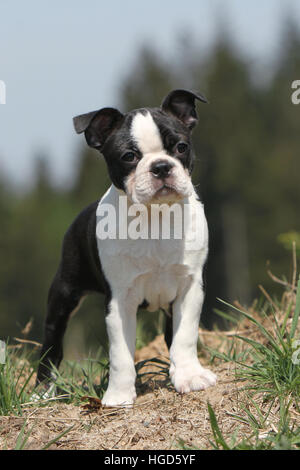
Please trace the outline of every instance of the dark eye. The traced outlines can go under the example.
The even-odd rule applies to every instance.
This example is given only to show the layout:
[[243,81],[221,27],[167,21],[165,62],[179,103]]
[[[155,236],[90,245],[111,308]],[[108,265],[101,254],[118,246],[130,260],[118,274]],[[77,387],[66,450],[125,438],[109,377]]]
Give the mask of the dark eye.
[[122,161],[129,163],[133,163],[137,161],[137,157],[135,153],[133,152],[127,152],[121,157]]
[[188,144],[184,142],[179,142],[177,145],[176,150],[177,148],[177,152],[181,154],[186,152],[188,148]]

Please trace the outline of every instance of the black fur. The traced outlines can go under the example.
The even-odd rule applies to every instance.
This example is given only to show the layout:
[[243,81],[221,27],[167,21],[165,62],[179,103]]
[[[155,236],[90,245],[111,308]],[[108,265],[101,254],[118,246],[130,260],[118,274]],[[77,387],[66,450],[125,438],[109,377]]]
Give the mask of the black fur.
[[96,239],[96,210],[99,201],[96,201],[81,212],[71,225],[66,233],[63,241],[61,261],[49,291],[48,298],[44,338],[41,354],[42,361],[38,369],[37,378],[38,383],[51,376],[51,362],[58,368],[63,355],[63,338],[69,318],[72,312],[78,305],[82,297],[90,292],[99,292],[105,294],[107,304],[110,299],[110,289],[102,272],[97,250]]

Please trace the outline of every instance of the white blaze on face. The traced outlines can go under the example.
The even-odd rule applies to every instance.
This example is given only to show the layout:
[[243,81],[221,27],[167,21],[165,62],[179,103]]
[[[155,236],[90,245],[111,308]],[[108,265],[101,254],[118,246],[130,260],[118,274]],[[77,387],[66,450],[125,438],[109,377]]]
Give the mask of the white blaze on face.
[[144,156],[153,153],[163,152],[164,150],[163,142],[162,142],[159,130],[152,117],[151,113],[147,111],[147,114],[139,113],[135,116],[132,122],[131,130],[131,134],[139,149]]
[[[190,195],[193,189],[189,175],[180,162],[166,153],[160,133],[159,129],[153,119],[152,114],[148,111],[145,113],[137,113],[133,119],[131,126],[131,135],[137,147],[141,153],[142,157],[135,170],[130,174],[125,183],[126,191],[134,203],[142,203],[147,204],[154,200],[157,192],[163,187],[164,183],[153,175],[150,170],[153,163],[162,160],[171,163],[173,167],[166,183],[171,185],[175,191],[169,191],[165,198],[170,198],[170,202],[178,200]],[[164,197],[162,191],[160,195]]]

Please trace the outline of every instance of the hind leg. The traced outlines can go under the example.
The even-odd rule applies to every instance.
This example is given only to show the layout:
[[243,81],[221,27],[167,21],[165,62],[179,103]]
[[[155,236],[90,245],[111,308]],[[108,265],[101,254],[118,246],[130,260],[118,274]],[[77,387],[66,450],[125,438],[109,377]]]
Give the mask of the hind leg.
[[49,291],[47,314],[45,323],[44,338],[41,354],[41,360],[37,374],[37,383],[44,382],[47,387],[49,387],[50,381],[53,376],[51,369],[51,363],[58,369],[63,356],[63,339],[67,324],[72,313],[77,308],[82,297],[83,293],[69,281],[63,281],[58,274],[54,280]]
[[168,310],[169,311],[164,311],[165,315],[165,321],[164,334],[164,338],[169,352],[171,347],[173,335],[173,327],[172,310],[172,306],[171,304]]

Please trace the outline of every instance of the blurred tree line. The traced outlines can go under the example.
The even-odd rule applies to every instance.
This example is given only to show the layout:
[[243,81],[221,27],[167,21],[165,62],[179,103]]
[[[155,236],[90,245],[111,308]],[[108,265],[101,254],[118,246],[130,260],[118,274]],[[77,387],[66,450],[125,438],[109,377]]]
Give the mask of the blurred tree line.
[[[181,40],[176,62],[171,64],[149,48],[142,49],[133,68],[120,86],[120,109],[124,111],[143,106],[157,106],[169,91],[175,88],[188,88],[205,93],[210,105],[197,104],[199,123],[192,136],[197,157],[193,181],[204,203],[210,231],[210,252],[207,276],[207,292],[202,322],[210,328],[216,320],[213,310],[221,307],[216,298],[221,298],[231,302],[237,299],[245,305],[258,295],[257,284],[262,283],[266,289],[274,289],[273,283],[267,274],[267,260],[275,274],[288,276],[291,268],[290,257],[279,242],[279,234],[300,232],[300,203],[299,186],[300,164],[300,107],[291,103],[291,83],[300,77],[300,33],[294,25],[288,23],[272,77],[260,83],[255,77],[253,65],[235,49],[228,37],[222,35],[208,55],[201,53],[188,38]],[[4,177],[0,181],[0,248],[1,252],[0,275],[0,338],[20,336],[22,329],[29,320],[34,319],[30,338],[42,341],[42,330],[48,287],[57,268],[63,235],[77,213],[90,203],[100,198],[110,183],[104,162],[97,153],[84,146],[78,150],[77,173],[71,188],[58,188],[50,178],[46,158],[37,158],[35,183],[30,189],[19,195]],[[102,297],[95,296],[86,301],[77,315],[71,321],[67,341],[70,351],[76,355],[96,344],[106,346]],[[148,313],[140,316],[140,324],[145,323],[144,340],[154,337],[159,320],[159,316]],[[288,247],[291,237],[287,236],[282,239]]]

